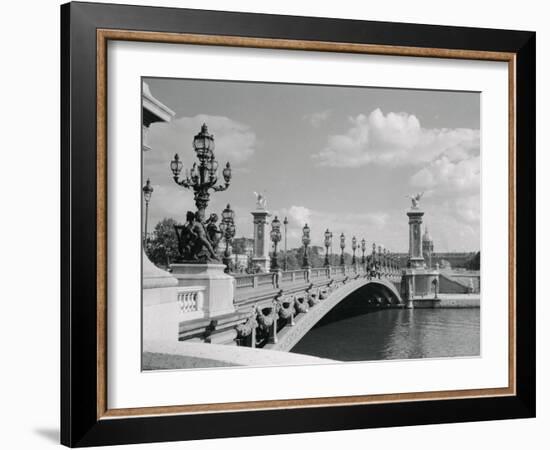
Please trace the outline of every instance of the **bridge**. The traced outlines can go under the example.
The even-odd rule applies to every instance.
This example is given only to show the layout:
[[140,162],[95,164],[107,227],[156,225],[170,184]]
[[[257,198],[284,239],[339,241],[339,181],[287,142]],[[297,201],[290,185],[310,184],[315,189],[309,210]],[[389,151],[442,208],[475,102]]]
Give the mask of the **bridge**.
[[[331,310],[354,292],[361,290],[369,307],[375,308],[402,307],[407,306],[401,296],[401,275],[398,269],[389,266],[376,270],[369,270],[366,265],[358,264],[265,273],[234,275],[234,312],[211,318],[199,318],[180,322],[178,339],[221,344],[235,344],[254,348],[259,347],[275,350],[288,351]],[[199,311],[201,304],[201,290],[193,287],[185,287],[178,293],[178,301],[182,314],[191,316]]]
[[[210,367],[238,365],[316,364],[327,363],[324,359],[310,356],[288,353],[303,337],[329,313],[339,307],[359,307],[360,311],[391,308],[420,307],[463,307],[472,308],[479,307],[479,290],[472,292],[470,284],[456,282],[441,274],[440,290],[424,291],[434,285],[421,282],[430,272],[421,270],[416,272],[411,291],[408,274],[396,267],[381,266],[374,270],[367,265],[357,264],[251,274],[226,275],[231,284],[232,296],[230,300],[232,312],[212,316],[208,309],[206,287],[202,285],[180,286],[165,289],[175,289],[166,299],[144,296],[143,316],[144,369]],[[476,278],[479,287],[479,273],[471,273]]]

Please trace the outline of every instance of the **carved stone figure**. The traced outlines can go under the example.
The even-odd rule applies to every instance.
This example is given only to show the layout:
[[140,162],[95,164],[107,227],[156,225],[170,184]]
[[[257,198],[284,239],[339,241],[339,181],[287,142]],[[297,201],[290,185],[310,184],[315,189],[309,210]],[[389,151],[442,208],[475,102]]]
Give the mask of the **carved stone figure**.
[[186,223],[181,226],[175,226],[178,239],[178,248],[183,262],[209,263],[210,262],[218,263],[219,261],[202,219],[204,218],[200,210],[195,213],[188,211],[186,215]]
[[420,192],[422,193],[411,194],[407,196],[407,197],[411,199],[412,204],[411,209],[418,209],[419,207],[419,202],[422,197],[424,194],[424,192]]
[[254,195],[256,196],[256,205],[257,209],[261,209],[263,210],[267,209],[267,201],[265,195],[261,193],[255,192],[254,191]]
[[195,218],[195,214],[189,210],[186,215],[186,223],[183,225],[176,225],[174,226],[178,240],[178,250],[180,255],[184,260],[188,258],[191,252],[193,245],[193,240],[190,233],[191,228]]
[[222,233],[219,229],[217,225],[218,215],[214,213],[212,213],[209,218],[206,222],[206,230],[210,241],[215,252],[216,252],[220,241],[222,237]]

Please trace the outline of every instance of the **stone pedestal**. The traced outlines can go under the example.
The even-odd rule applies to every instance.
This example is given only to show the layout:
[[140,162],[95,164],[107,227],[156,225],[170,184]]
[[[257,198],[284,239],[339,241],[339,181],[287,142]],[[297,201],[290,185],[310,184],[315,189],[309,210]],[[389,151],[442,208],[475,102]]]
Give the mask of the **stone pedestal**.
[[157,267],[151,262],[143,250],[142,251],[142,272],[143,290],[158,288],[174,287],[178,285],[177,279],[168,272]]
[[409,256],[408,267],[413,268],[424,268],[425,264],[422,252],[422,238],[421,229],[422,219],[424,212],[417,209],[412,209],[407,212],[407,216],[409,217]]
[[267,228],[267,218],[270,217],[270,213],[264,209],[258,209],[250,213],[253,215],[254,231],[254,245],[252,259],[251,257],[253,267],[259,266],[262,272],[269,272],[270,268],[270,259],[269,255],[270,243],[269,232]]
[[178,280],[169,273],[155,266],[143,251],[142,258],[142,275],[143,337],[143,341],[156,340],[178,340],[178,324],[176,320],[180,312],[177,303],[177,292]]
[[439,271],[422,268],[407,268],[402,271],[401,291],[401,295],[406,304],[406,308],[414,308],[414,300],[427,300],[429,299],[438,300],[439,281]]
[[223,264],[203,264],[182,263],[171,265],[173,275],[178,281],[179,286],[204,286],[203,302],[202,309],[206,318],[213,318],[227,314],[233,313],[235,310],[233,302],[234,298],[235,283],[235,279],[224,272],[226,266]]

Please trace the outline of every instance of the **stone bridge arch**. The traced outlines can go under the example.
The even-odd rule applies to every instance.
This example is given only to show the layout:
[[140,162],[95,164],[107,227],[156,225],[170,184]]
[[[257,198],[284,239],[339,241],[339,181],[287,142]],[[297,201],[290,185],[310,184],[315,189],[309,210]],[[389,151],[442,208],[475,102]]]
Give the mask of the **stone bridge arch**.
[[373,298],[380,298],[385,304],[389,303],[396,306],[404,304],[398,289],[394,283],[386,279],[363,279],[354,280],[340,286],[333,290],[325,300],[323,300],[310,309],[307,313],[300,316],[294,326],[287,326],[280,331],[277,335],[277,343],[266,344],[264,348],[273,350],[288,351],[292,349],[302,338],[311,329],[330,311],[353,294],[358,294],[365,293],[365,301],[369,300],[369,294],[373,295]]

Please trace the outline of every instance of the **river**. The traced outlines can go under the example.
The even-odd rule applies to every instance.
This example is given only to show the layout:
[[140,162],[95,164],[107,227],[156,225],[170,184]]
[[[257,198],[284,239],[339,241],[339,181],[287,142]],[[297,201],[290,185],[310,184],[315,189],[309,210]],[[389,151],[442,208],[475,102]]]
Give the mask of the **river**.
[[480,309],[440,309],[392,309],[372,310],[362,314],[335,320],[324,321],[307,333],[295,346],[291,352],[344,361],[357,361],[468,356],[478,356],[480,352]]

